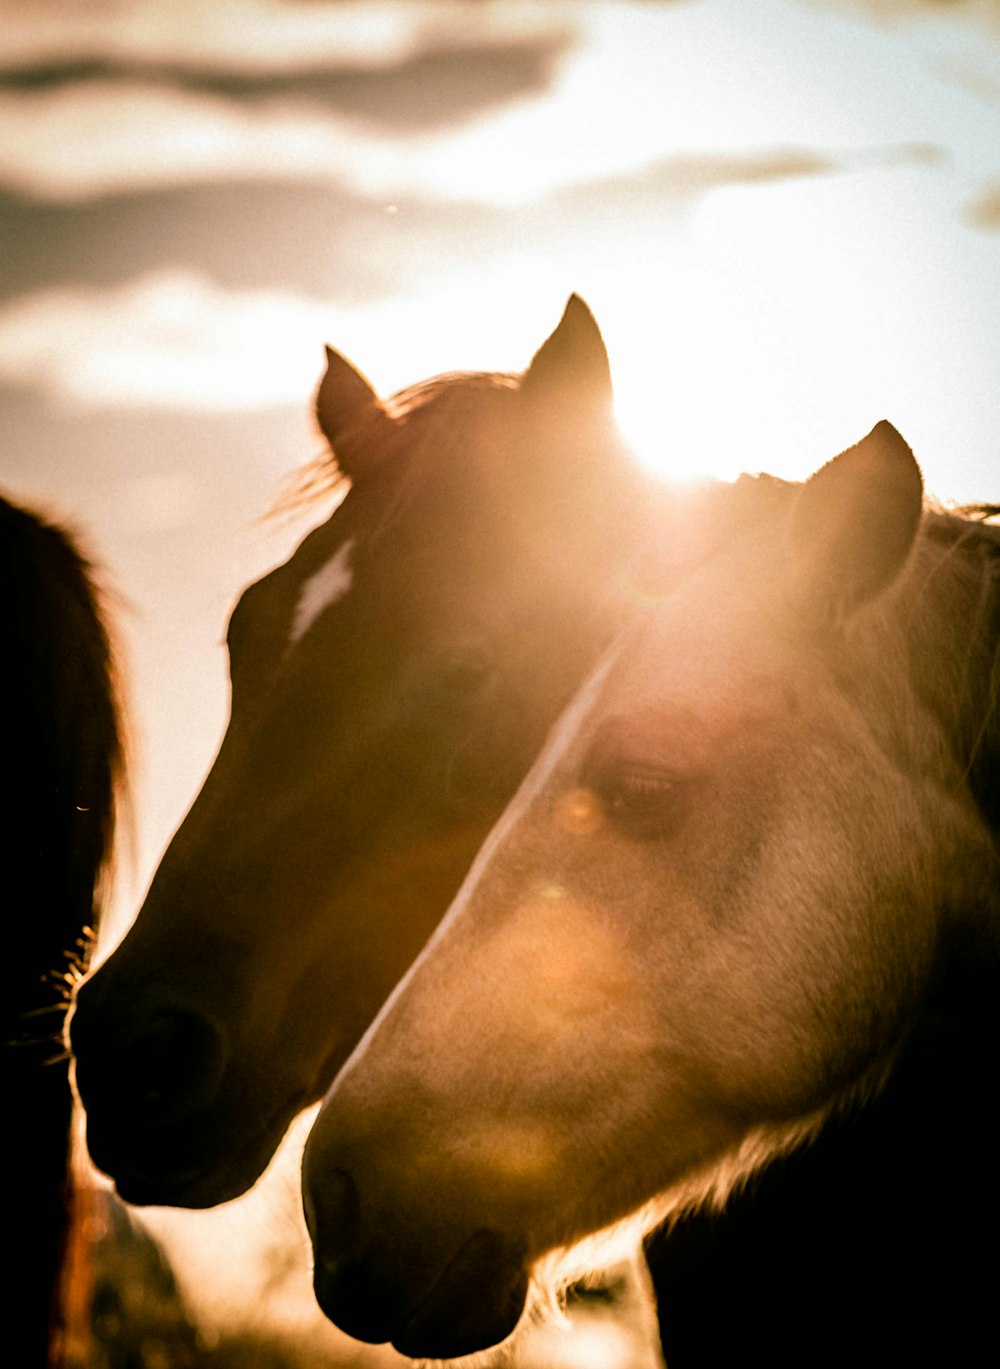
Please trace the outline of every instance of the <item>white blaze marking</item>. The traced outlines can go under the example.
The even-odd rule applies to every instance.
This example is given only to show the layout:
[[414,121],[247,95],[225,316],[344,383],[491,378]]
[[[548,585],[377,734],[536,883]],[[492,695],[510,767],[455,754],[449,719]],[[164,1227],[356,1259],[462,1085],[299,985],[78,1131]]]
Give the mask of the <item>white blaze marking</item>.
[[344,542],[333,556],[317,571],[304,581],[300,589],[289,636],[289,648],[295,646],[308,631],[324,610],[344,597],[350,591],[354,576],[348,564],[355,540],[351,538]]

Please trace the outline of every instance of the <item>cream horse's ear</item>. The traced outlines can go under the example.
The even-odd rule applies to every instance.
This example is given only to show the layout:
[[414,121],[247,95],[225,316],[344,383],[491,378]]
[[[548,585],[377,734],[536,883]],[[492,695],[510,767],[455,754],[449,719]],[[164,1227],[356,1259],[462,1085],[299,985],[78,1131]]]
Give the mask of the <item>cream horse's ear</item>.
[[315,410],[319,427],[344,473],[353,480],[363,477],[380,464],[385,452],[385,442],[394,431],[395,425],[369,381],[339,353],[326,346],[327,369],[317,391]]
[[805,483],[797,495],[791,522],[791,567],[796,597],[801,593],[808,611],[841,619],[888,588],[906,562],[920,522],[923,492],[920,470],[907,443],[890,423],[883,420],[861,441],[826,464]]
[[609,360],[601,333],[590,310],[580,297],[574,294],[570,297],[559,324],[535,355],[521,382],[522,393],[532,402],[542,407],[572,406],[577,409],[604,409],[611,413],[612,389]]

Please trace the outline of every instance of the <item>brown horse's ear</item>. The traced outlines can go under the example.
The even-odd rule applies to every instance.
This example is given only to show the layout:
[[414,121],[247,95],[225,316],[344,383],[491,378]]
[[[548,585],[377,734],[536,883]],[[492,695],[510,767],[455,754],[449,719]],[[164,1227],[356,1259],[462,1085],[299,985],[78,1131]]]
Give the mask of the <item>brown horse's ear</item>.
[[883,420],[859,443],[833,459],[812,476],[799,491],[792,513],[792,568],[797,591],[801,588],[812,611],[826,609],[834,619],[840,619],[887,588],[902,568],[911,549],[921,517],[923,489],[920,470],[907,443],[890,423]]
[[594,566],[601,564],[604,551],[621,546],[638,514],[637,499],[646,497],[638,464],[629,459],[614,421],[612,386],[608,356],[598,325],[584,301],[572,294],[556,329],[538,350],[522,379],[520,389],[529,436],[511,467],[523,499],[534,504],[538,527],[557,531],[568,556],[571,548],[583,546]]
[[344,473],[354,480],[379,464],[384,450],[384,441],[394,429],[393,421],[386,412],[374,389],[364,376],[336,351],[326,346],[327,368],[317,393],[315,407],[318,424]]
[[580,297],[574,294],[570,297],[558,326],[535,355],[522,380],[521,392],[532,401],[543,405],[583,407],[590,412],[600,409],[611,413],[612,387],[608,356],[599,328],[590,310]]

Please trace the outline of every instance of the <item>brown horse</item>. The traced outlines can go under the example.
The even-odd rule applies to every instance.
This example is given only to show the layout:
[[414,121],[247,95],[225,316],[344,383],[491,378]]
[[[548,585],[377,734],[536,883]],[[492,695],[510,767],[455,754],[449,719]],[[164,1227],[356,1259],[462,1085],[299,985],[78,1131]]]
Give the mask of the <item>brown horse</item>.
[[616,576],[650,507],[664,499],[621,450],[612,421],[609,365],[598,329],[586,307],[576,298],[523,375],[454,375],[426,383],[382,403],[354,368],[332,351],[318,397],[318,419],[349,489],[331,517],[307,537],[290,561],[244,592],[228,625],[233,704],[229,728],[213,770],[160,865],[137,921],[125,940],[79,993],[72,1035],[92,1157],[129,1201],[205,1207],[239,1194],[258,1178],[295,1113],[322,1094],[450,901],[478,848],[537,754],[552,722],[634,602]]
[[[922,507],[921,475],[902,438],[885,422],[799,488],[768,481],[755,520],[622,634],[567,711],[443,922],[329,1093],[305,1150],[304,1185],[320,1304],[345,1331],[416,1355],[453,1356],[497,1343],[514,1329],[525,1303],[532,1267],[547,1254],[627,1218],[646,1228],[692,1205],[719,1202],[764,1165],[813,1137],[830,1117],[879,1093],[897,1060],[905,1068],[948,966],[969,963],[994,976],[997,959],[998,567],[1000,532],[975,520]],[[799,1362],[823,1362],[815,1328]],[[656,551],[646,559],[647,584],[657,588]]]
[[0,708],[5,724],[2,842],[8,907],[2,972],[4,1101],[7,1109],[6,1152],[10,1180],[6,1198],[7,1240],[12,1257],[5,1274],[9,1308],[5,1336],[20,1366],[59,1363],[61,1326],[59,1284],[71,1202],[68,1143],[72,1102],[63,1029],[73,983],[85,969],[98,910],[101,876],[109,854],[123,766],[116,682],[108,633],[91,570],[69,535],[51,524],[0,497],[0,578],[4,589],[2,628],[5,655],[0,677]]

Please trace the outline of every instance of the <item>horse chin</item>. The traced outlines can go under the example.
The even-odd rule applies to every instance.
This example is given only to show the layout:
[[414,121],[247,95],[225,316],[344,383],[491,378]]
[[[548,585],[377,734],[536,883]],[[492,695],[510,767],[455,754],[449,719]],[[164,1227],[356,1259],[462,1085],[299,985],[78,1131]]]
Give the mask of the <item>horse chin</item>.
[[267,1161],[225,1169],[206,1169],[201,1165],[184,1168],[145,1166],[114,1156],[104,1156],[99,1147],[92,1147],[92,1158],[96,1166],[111,1179],[119,1198],[134,1206],[164,1206],[192,1209],[210,1208],[239,1197],[251,1188],[265,1168]]
[[452,1358],[492,1348],[512,1335],[525,1308],[530,1276],[524,1260],[515,1257],[492,1232],[480,1231],[471,1239],[447,1269],[392,1342],[397,1351],[412,1358]]
[[281,1110],[264,1129],[247,1140],[196,1126],[193,1120],[181,1129],[162,1129],[155,1135],[124,1136],[116,1131],[108,1139],[88,1121],[88,1148],[94,1165],[111,1179],[119,1196],[131,1205],[205,1209],[239,1198],[255,1185],[267,1168],[301,1105],[297,1099],[295,1105]]
[[529,1285],[529,1267],[521,1249],[494,1231],[480,1230],[474,1233],[438,1275],[431,1277],[427,1290],[417,1291],[375,1269],[373,1263],[362,1259],[335,1266],[317,1260],[313,1281],[317,1299],[326,1316],[353,1338],[376,1344],[389,1341],[399,1353],[415,1359],[451,1359],[490,1349],[508,1338],[516,1328],[526,1304]]
[[133,1206],[175,1207],[195,1210],[211,1208],[239,1196],[246,1188],[220,1184],[213,1180],[206,1184],[201,1175],[187,1175],[173,1176],[165,1180],[149,1179],[140,1174],[121,1173],[113,1177],[116,1194],[125,1202]]

